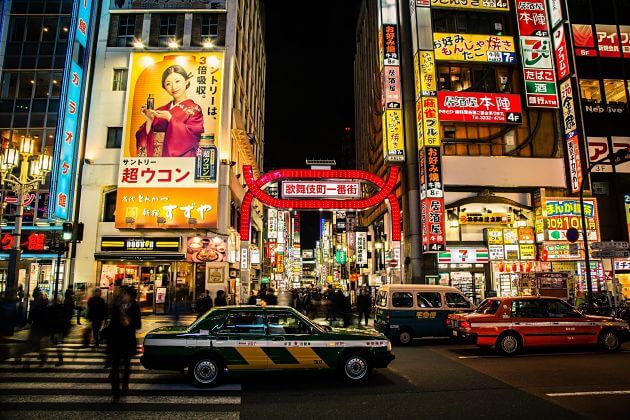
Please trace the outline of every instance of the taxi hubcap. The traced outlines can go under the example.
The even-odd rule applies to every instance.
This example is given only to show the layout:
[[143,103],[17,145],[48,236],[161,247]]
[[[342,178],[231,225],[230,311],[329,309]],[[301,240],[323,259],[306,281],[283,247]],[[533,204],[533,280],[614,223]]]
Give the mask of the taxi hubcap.
[[502,347],[505,352],[510,353],[514,352],[517,349],[518,345],[517,339],[513,336],[507,336],[503,338],[502,343]]
[[358,357],[351,357],[346,363],[345,370],[347,375],[352,379],[360,379],[366,375],[367,371],[367,365],[366,361],[362,358]]
[[195,376],[198,381],[203,383],[207,383],[212,382],[215,378],[217,374],[217,368],[216,364],[211,361],[207,360],[202,360],[197,363],[194,370]]
[[605,335],[604,340],[604,341],[606,348],[611,349],[615,348],[617,345],[618,340],[615,334],[609,333]]

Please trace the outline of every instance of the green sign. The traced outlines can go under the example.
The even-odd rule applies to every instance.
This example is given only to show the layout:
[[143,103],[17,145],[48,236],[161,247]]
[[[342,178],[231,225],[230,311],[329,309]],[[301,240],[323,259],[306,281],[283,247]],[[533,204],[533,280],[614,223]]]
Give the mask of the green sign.
[[261,279],[261,283],[264,284],[268,284],[270,282],[269,277],[262,277]]
[[556,84],[552,82],[542,82],[526,81],[526,92],[534,94],[556,94]]

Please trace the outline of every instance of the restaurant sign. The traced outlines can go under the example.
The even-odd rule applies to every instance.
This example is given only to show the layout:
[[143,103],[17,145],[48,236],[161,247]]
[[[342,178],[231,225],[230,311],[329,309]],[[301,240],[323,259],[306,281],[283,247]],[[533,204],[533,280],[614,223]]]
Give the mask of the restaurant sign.
[[510,94],[459,92],[438,91],[439,111],[441,121],[471,122],[486,123],[510,123],[517,124],[522,122],[522,113],[520,95]]
[[172,236],[170,237],[138,237],[108,236],[103,236],[101,239],[101,251],[145,251],[150,252],[154,251],[175,252],[179,252],[180,248],[181,238]]

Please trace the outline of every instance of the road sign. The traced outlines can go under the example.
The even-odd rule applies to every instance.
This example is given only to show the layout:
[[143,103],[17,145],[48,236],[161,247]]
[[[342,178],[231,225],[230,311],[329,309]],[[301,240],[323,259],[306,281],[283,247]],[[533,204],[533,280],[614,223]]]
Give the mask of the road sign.
[[595,251],[591,253],[592,258],[598,259],[599,258],[630,258],[630,250],[610,249],[605,250]]
[[630,243],[625,241],[607,241],[605,242],[597,242],[591,243],[591,248],[598,250],[625,250],[630,249]]

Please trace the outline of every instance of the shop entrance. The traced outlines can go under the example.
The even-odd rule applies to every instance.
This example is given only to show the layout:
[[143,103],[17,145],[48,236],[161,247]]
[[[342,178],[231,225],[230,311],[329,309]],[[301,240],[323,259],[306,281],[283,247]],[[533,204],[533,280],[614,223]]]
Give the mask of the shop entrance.
[[486,282],[485,264],[439,264],[440,284],[454,287],[461,291],[466,297],[476,304],[485,298]]

